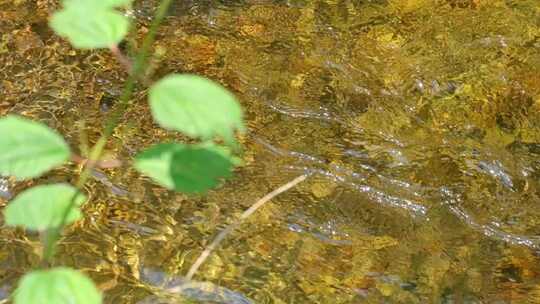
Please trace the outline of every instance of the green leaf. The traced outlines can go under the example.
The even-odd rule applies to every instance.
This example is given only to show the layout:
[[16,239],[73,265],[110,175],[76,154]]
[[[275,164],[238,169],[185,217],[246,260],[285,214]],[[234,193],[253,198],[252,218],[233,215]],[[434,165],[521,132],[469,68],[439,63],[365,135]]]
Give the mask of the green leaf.
[[150,105],[154,119],[164,128],[180,131],[192,137],[208,140],[215,136],[219,136],[232,143],[235,130],[243,131],[242,110],[235,97],[222,86],[205,78],[194,75],[183,75],[173,74],[165,77],[152,86],[149,92]]
[[26,179],[39,176],[49,170],[64,163],[70,157],[70,151],[69,147],[61,136],[53,130],[42,124],[16,116],[9,115],[0,119],[0,175],[13,175],[18,179]]
[[[73,197],[77,191],[74,187],[68,184],[52,184],[50,185],[39,185],[26,190],[19,194],[4,210],[6,224],[10,226],[21,226],[27,229],[40,231],[57,227],[61,224],[62,218],[65,212],[69,206]],[[70,210],[67,217],[66,224],[69,224],[81,218],[81,213],[78,207],[84,203],[87,199],[85,195],[79,194],[76,199],[74,208]]]
[[233,166],[237,164],[238,160],[229,154],[227,150],[222,147],[211,144],[187,145],[172,143],[166,144],[159,144],[150,148],[136,156],[135,161],[135,168],[142,173],[150,177],[159,184],[169,189],[187,193],[202,193],[217,185],[222,178],[231,177]]
[[100,293],[91,280],[83,274],[73,269],[61,267],[45,270],[33,271],[24,275],[20,281],[18,286],[14,294],[14,304],[34,304],[38,303],[43,304],[98,304],[102,303],[102,298]]
[[[50,25],[57,34],[68,39],[73,46],[80,49],[107,48],[111,46],[116,45],[124,38],[128,31],[129,25],[129,21],[127,17],[105,6],[82,4],[78,1],[71,0],[64,8],[53,15],[50,21]],[[109,0],[105,3],[125,2]],[[98,2],[104,0],[92,0]]]

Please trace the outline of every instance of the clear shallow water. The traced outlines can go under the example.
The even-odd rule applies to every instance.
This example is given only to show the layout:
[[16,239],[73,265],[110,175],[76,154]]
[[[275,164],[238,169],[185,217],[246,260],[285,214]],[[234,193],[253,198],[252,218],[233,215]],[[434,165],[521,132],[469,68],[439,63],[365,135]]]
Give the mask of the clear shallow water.
[[[167,192],[127,168],[96,173],[88,189],[87,217],[68,233],[57,261],[88,272],[105,292],[106,303],[134,303],[153,300],[152,295],[163,288],[143,275],[146,268],[180,278],[216,232],[261,196],[300,174],[313,173],[309,180],[271,202],[225,241],[196,278],[257,303],[536,303],[540,297],[539,234],[540,118],[540,4],[536,1],[463,0],[295,1],[176,1],[156,45],[165,55],[153,62],[157,77],[170,72],[201,73],[226,85],[241,99],[250,131],[245,137],[245,165],[237,170],[236,177],[206,197],[187,197]],[[113,104],[126,74],[107,52],[75,52],[44,26],[52,3],[27,1],[17,6],[0,1],[1,11],[0,75],[2,95],[0,114],[17,113],[35,117],[59,130],[77,147],[82,116],[93,140],[97,138],[105,111]],[[152,124],[142,86],[107,150],[112,157],[127,158],[149,144],[177,136],[160,130]],[[0,234],[1,290],[10,290],[17,278],[39,260],[38,237],[3,228]],[[133,13],[140,26],[146,25],[156,3],[138,0]],[[63,168],[37,182],[71,181],[73,168]],[[9,192],[15,194],[32,183],[10,184]]]

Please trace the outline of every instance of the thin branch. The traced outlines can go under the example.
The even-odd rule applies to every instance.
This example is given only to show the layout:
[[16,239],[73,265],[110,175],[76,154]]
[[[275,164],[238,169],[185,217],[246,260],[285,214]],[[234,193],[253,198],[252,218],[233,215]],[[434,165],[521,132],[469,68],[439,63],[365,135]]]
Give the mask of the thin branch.
[[116,58],[125,68],[129,74],[131,74],[133,70],[133,64],[131,60],[118,48],[118,45],[112,45],[108,48],[111,52]]
[[[93,167],[98,168],[104,169],[117,168],[122,166],[122,162],[121,160],[113,159],[107,159],[103,160],[95,161],[92,165]],[[88,165],[91,163],[88,159],[76,154],[72,154],[71,159],[74,162],[79,164],[83,166]]]
[[89,148],[88,135],[86,129],[86,122],[84,118],[79,125],[79,138],[80,146],[79,148],[83,157],[88,157],[90,149]]
[[307,175],[302,175],[297,177],[293,180],[285,184],[271,192],[266,195],[253,204],[250,208],[243,212],[241,216],[234,222],[230,224],[223,230],[219,233],[209,246],[207,246],[189,270],[185,278],[189,281],[191,280],[200,267],[206,260],[210,255],[225,238],[226,236],[242,223],[242,221],[246,219],[267,202],[282,193],[290,189],[307,178]]
[[58,226],[47,231],[45,237],[45,248],[43,258],[43,262],[50,262],[54,251],[56,242],[60,239],[62,229],[64,228],[71,210],[75,207],[77,197],[81,195],[83,186],[90,177],[91,173],[102,154],[106,144],[109,139],[130,102],[134,90],[138,75],[141,75],[145,70],[148,59],[147,55],[155,39],[158,28],[165,17],[168,9],[173,0],[162,0],[155,14],[155,17],[151,25],[148,33],[144,38],[141,50],[137,55],[131,71],[125,85],[117,107],[108,118],[106,125],[101,136],[91,150],[88,157],[88,162],[81,173],[75,186],[77,190],[71,199],[70,203],[63,213],[61,222]]

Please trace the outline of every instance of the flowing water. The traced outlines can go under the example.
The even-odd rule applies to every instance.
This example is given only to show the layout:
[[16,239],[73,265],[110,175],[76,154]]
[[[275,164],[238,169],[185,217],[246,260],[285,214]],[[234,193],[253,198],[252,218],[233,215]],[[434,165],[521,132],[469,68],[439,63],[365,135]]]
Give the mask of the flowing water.
[[[247,115],[248,133],[242,137],[244,164],[225,185],[203,197],[190,197],[166,191],[130,169],[127,162],[121,169],[96,171],[86,190],[90,198],[85,210],[86,218],[69,229],[54,263],[83,269],[104,292],[106,303],[388,303],[540,303],[540,1],[531,0],[176,0],[159,35],[151,67],[155,79],[170,72],[197,73],[223,83],[239,97]],[[104,118],[118,97],[127,74],[107,51],[76,51],[47,28],[47,16],[57,7],[56,0],[0,0],[0,114],[15,113],[38,119],[63,133],[75,149],[81,145],[81,129],[92,142],[98,138]],[[182,136],[159,129],[149,115],[145,87],[141,85],[107,149],[107,156],[125,160],[152,143]],[[39,236],[4,227],[0,232],[0,298],[6,298],[20,276],[40,262]],[[262,196],[296,176],[309,173],[308,180],[268,203],[229,237],[202,268],[190,286],[181,285],[183,275],[216,233]],[[4,206],[12,196],[33,184],[63,181],[73,182],[79,169],[71,164],[36,181],[16,183],[8,178],[0,179],[0,201]],[[156,4],[153,0],[139,0],[129,13],[138,24],[131,43],[141,42]],[[184,301],[164,292],[182,286]]]

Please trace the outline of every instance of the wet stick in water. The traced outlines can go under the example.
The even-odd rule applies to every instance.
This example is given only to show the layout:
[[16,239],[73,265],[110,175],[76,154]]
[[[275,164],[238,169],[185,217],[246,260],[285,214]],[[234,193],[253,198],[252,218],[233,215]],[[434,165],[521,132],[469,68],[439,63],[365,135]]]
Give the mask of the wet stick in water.
[[243,212],[239,219],[229,225],[223,230],[219,233],[209,246],[204,250],[189,270],[186,276],[187,281],[191,280],[200,267],[206,260],[210,255],[225,238],[229,234],[246,219],[250,216],[267,202],[274,198],[280,194],[290,189],[306,179],[308,175],[301,175],[271,192],[266,195],[253,204],[250,208]]

